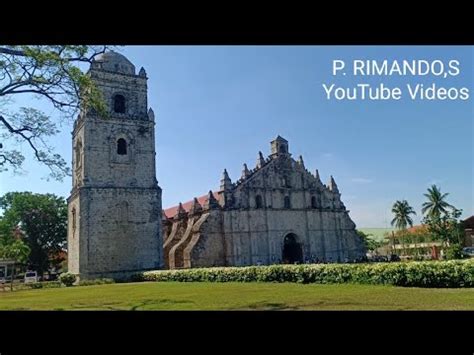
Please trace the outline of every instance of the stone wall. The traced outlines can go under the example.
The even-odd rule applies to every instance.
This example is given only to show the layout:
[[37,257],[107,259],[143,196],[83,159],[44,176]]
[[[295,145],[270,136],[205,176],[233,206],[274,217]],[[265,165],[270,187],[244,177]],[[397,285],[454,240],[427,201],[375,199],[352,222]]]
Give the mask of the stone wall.
[[[318,171],[313,175],[304,166],[302,158],[296,161],[289,154],[286,141],[272,143],[272,154],[265,160],[260,152],[255,170],[248,170],[245,164],[241,179],[233,184],[225,170],[221,182],[221,188],[217,196],[218,204],[212,208],[206,208],[198,214],[191,217],[180,205],[179,213],[166,220],[173,231],[165,245],[164,252],[170,254],[165,265],[170,268],[227,265],[246,265],[279,263],[283,261],[286,237],[290,235],[296,242],[301,251],[301,262],[313,262],[317,261],[336,262],[351,261],[365,256],[364,245],[355,230],[355,226],[342,202],[338,188],[333,178],[325,185],[321,182]],[[286,143],[284,150],[280,147]],[[171,242],[173,247],[169,248]]]
[[[68,244],[69,251],[68,262],[69,270],[84,278],[111,277],[118,278],[126,276],[138,271],[161,268],[163,264],[163,257],[161,189],[157,184],[155,168],[155,154],[154,113],[147,108],[147,93],[146,76],[143,69],[136,76],[134,66],[125,57],[113,52],[108,52],[99,61],[93,63],[90,74],[103,96],[109,111],[107,117],[99,117],[97,112],[82,110],[74,125],[73,138],[73,189],[68,201],[69,209]],[[123,112],[118,112],[114,104],[117,94],[124,98]],[[73,229],[73,219],[79,222]],[[119,139],[124,143],[119,150]]]

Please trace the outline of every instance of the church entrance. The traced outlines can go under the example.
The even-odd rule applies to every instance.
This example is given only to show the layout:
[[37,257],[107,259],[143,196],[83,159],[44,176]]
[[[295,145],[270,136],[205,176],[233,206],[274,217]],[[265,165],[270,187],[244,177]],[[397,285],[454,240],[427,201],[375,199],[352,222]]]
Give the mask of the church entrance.
[[294,264],[295,262],[299,263],[303,263],[303,254],[301,245],[297,241],[297,236],[293,233],[287,234],[284,239],[284,242],[282,256],[282,262],[285,264]]

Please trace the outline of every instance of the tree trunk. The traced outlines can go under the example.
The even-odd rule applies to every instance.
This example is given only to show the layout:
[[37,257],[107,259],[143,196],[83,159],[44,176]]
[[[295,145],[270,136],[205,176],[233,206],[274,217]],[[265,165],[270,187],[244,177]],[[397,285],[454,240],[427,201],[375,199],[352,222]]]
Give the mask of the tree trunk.
[[13,285],[15,273],[15,264],[13,264],[12,267],[11,280],[10,289],[11,293],[13,290]]

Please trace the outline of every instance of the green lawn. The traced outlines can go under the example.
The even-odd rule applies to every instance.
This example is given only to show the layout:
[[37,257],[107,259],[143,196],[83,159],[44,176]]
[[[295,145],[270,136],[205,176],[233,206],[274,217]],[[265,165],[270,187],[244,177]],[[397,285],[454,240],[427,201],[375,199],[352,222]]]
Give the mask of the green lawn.
[[116,284],[49,289],[28,290],[0,293],[0,310],[243,310],[294,310],[440,310],[458,310],[465,309],[474,310],[474,289],[436,289],[406,288],[385,286],[342,284],[330,285],[282,283],[204,283],[146,282],[148,283],[138,283]]

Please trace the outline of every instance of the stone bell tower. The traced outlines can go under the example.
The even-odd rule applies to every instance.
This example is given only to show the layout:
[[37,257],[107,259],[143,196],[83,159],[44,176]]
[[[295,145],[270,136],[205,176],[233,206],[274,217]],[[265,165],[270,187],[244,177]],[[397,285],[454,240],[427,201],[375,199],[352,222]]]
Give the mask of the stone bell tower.
[[102,94],[108,109],[108,117],[101,117],[95,112],[82,110],[75,123],[73,133],[73,187],[68,202],[68,270],[83,279],[90,279],[103,277],[124,278],[142,270],[162,268],[161,191],[156,179],[155,158],[154,112],[147,105],[147,79],[145,71],[142,67],[137,75],[133,64],[121,54],[111,51],[96,57],[90,68],[89,73]]

